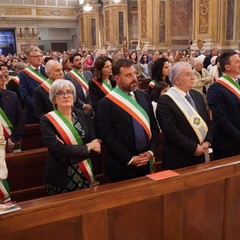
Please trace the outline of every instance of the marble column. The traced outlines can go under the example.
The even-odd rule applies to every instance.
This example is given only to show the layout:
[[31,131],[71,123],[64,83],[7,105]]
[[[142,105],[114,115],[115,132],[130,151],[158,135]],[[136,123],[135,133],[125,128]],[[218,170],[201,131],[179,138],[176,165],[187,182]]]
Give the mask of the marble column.
[[127,1],[125,0],[121,0],[120,3],[116,4],[111,0],[107,1],[104,1],[103,10],[103,24],[104,32],[103,45],[106,49],[111,50],[115,50],[124,47],[128,41],[128,14]]
[[193,39],[193,49],[201,48],[201,42],[202,44],[202,48],[209,49],[216,47],[220,49],[237,49],[238,47],[239,23],[238,19],[240,14],[240,2],[237,0],[195,0],[193,7],[194,24]]
[[83,46],[87,46],[90,49],[98,49],[101,47],[100,40],[100,36],[99,32],[100,32],[99,6],[97,5],[93,5],[93,9],[89,12],[84,11],[82,7],[79,11],[79,45],[83,47]]

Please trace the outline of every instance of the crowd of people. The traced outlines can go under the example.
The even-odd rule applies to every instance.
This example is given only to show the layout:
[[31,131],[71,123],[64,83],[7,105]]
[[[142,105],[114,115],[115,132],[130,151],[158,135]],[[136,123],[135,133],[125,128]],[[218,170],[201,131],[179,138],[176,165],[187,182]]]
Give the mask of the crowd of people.
[[[215,47],[208,56],[203,48],[198,54],[194,50],[182,51],[174,51],[170,50],[163,52],[156,50],[151,53],[145,48],[139,55],[136,51],[127,53],[120,50],[110,53],[105,50],[92,52],[87,49],[77,51],[73,50],[61,53],[55,52],[43,54],[39,48],[31,47],[27,52],[18,56],[6,56],[0,55],[0,117],[3,128],[0,132],[0,139],[1,149],[5,148],[7,152],[19,151],[21,147],[21,138],[25,124],[40,123],[41,130],[44,143],[48,148],[48,156],[44,178],[47,194],[52,195],[87,188],[97,183],[92,168],[91,157],[101,153],[103,144],[106,150],[105,164],[108,176],[111,182],[115,182],[143,176],[154,171],[154,154],[158,146],[159,131],[164,133],[165,143],[162,159],[162,169],[175,169],[209,161],[209,149],[213,148],[213,159],[215,160],[239,154],[240,128],[240,91],[238,79],[240,72],[240,60],[238,51],[229,50],[220,53]],[[0,171],[0,197],[3,202],[9,201],[8,189],[6,180],[7,172],[3,154],[1,154]],[[142,91],[138,87],[138,78],[146,78],[149,82],[148,88]]]

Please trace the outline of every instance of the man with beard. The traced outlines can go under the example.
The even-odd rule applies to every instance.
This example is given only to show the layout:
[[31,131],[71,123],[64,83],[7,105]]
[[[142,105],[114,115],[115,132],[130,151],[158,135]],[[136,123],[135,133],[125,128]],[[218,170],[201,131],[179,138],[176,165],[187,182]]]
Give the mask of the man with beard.
[[138,88],[138,84],[133,61],[126,59],[117,59],[112,68],[114,78],[118,86],[112,90],[108,95],[99,102],[96,117],[96,127],[98,136],[101,138],[106,148],[107,155],[105,165],[106,163],[107,173],[112,183],[115,182],[143,176],[151,172],[151,168],[153,163],[153,155],[156,148],[159,131],[154,115],[151,102],[147,93],[137,89]]
[[86,111],[87,112],[91,112],[92,110],[92,105],[90,100],[89,91],[89,82],[93,79],[93,75],[92,72],[83,70],[82,62],[82,58],[80,54],[76,53],[71,56],[70,56],[69,60],[72,64],[73,69],[69,72],[64,75],[64,78],[72,82],[74,85],[76,89],[76,94],[77,94],[76,98],[75,107],[79,107],[81,109]]

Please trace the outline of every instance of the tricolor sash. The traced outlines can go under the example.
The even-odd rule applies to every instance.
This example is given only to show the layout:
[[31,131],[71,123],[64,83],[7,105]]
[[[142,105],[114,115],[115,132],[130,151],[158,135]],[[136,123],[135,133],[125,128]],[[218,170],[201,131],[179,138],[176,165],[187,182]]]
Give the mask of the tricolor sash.
[[84,74],[80,74],[77,70],[74,69],[69,72],[69,73],[83,88],[87,91],[85,92],[89,92],[89,86],[88,82],[83,75]]
[[23,70],[25,73],[36,81],[41,84],[42,83],[47,79],[38,72],[30,66],[28,67]]
[[20,80],[19,76],[16,76],[11,79],[18,85],[20,84]]
[[149,87],[153,88],[155,86],[156,82],[157,81],[153,80],[149,83]]
[[[106,97],[131,115],[143,128],[147,134],[147,135],[150,141],[152,137],[152,135],[150,125],[150,120],[148,115],[144,109],[130,96],[117,87],[115,87]],[[149,161],[150,169],[150,173],[154,173],[154,168],[155,158],[151,157]]]
[[228,89],[230,91],[239,99],[240,99],[240,87],[234,80],[234,79],[225,74],[223,74],[216,82],[220,83],[222,85]]
[[152,136],[150,126],[150,120],[148,115],[144,109],[134,100],[133,101],[132,97],[127,94],[118,88],[116,86],[106,97],[108,98],[117,105],[123,109],[131,115],[143,128],[147,134],[147,135],[149,139],[150,140]]
[[50,92],[50,88],[53,83],[53,81],[48,78],[49,79],[45,79],[47,80],[45,81],[40,85],[49,93]]
[[13,129],[13,127],[10,121],[5,113],[1,107],[0,108],[0,123],[1,123],[3,127],[3,131],[5,138],[9,138],[11,136]]
[[[81,138],[78,132],[66,118],[64,115],[57,110],[54,110],[45,115],[52,123],[55,127],[61,136],[66,145],[71,145],[69,144],[76,145],[82,145],[83,143]],[[90,184],[94,184],[96,182],[93,173],[91,160],[89,158],[83,161],[82,161],[77,164],[79,167],[81,171],[88,180]]]
[[4,179],[0,179],[0,199],[3,203],[7,203],[12,201],[9,195],[9,187],[7,181]]
[[111,85],[109,84],[104,80],[103,80],[101,84],[99,81],[98,81],[94,79],[95,80],[92,80],[105,94],[106,95],[112,91],[113,89]]
[[196,134],[199,140],[199,143],[202,143],[204,141],[207,134],[208,129],[207,125],[200,115],[198,113],[186,99],[187,98],[182,97],[174,88],[170,88],[165,94],[169,96],[175,103],[179,108],[185,116],[191,126]]

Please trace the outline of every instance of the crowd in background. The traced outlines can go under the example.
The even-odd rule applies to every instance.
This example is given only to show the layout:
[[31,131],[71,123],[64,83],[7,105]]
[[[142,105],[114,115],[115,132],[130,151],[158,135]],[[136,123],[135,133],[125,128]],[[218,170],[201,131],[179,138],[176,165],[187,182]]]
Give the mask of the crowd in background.
[[[215,47],[209,53],[204,49],[196,51],[190,49],[181,51],[168,49],[167,51],[151,50],[144,49],[140,52],[119,50],[115,51],[97,50],[91,52],[87,47],[75,51],[74,49],[64,52],[55,51],[43,53],[37,48],[27,53],[0,55],[1,91],[2,99],[6,88],[6,99],[14,99],[18,96],[19,102],[15,99],[12,105],[18,111],[10,111],[14,120],[12,128],[13,132],[7,140],[7,153],[15,150],[23,132],[24,124],[41,122],[42,132],[49,149],[52,163],[48,163],[47,190],[50,195],[66,192],[66,187],[73,190],[73,185],[69,183],[70,176],[63,181],[60,176],[71,170],[75,172],[71,179],[75,178],[78,171],[78,161],[75,157],[90,158],[92,152],[101,153],[101,139],[107,138],[104,143],[108,145],[109,129],[102,130],[106,126],[105,122],[112,122],[108,126],[116,125],[113,132],[117,132],[119,124],[125,122],[115,123],[121,119],[110,102],[105,96],[125,96],[125,100],[134,108],[136,104],[143,105],[150,118],[155,115],[153,125],[158,127],[154,129],[156,137],[162,126],[166,134],[168,130],[167,121],[172,116],[167,116],[164,122],[160,116],[164,116],[165,112],[161,112],[169,102],[169,97],[175,94],[181,100],[182,90],[185,94],[195,90],[192,94],[200,104],[203,111],[199,111],[199,115],[204,115],[203,120],[208,121],[207,113],[208,106],[207,93],[211,85],[223,75],[222,68],[219,64],[220,51]],[[148,171],[138,172],[132,169],[139,169],[144,158],[144,166],[152,158],[156,144],[146,141],[144,150],[135,151],[140,155],[131,157],[128,153],[123,157],[131,161],[123,163],[130,175],[126,175],[126,169],[121,169],[123,175],[116,177],[117,171],[113,175],[112,181],[119,181],[144,175]],[[58,127],[53,127],[53,116],[63,122],[67,119],[74,127],[72,131],[77,133],[83,140],[80,145],[84,145],[84,149],[76,147],[74,142],[72,150],[65,145]],[[137,87],[125,89],[127,78],[124,74],[129,74],[133,85],[137,84],[137,79],[147,79],[149,84],[146,90],[138,92]],[[60,158],[66,154],[66,158],[70,158],[70,164],[61,169],[53,180],[53,173],[49,169],[57,169],[53,164],[55,157]],[[195,143],[191,146],[195,157],[203,154],[211,145],[211,138],[207,138],[203,145],[197,145],[197,150]],[[99,132],[95,133],[92,127],[87,130],[83,128],[89,126],[88,122],[90,118],[94,119],[96,112],[101,118]],[[194,81],[191,87],[182,87],[180,80],[180,73],[185,71]],[[74,190],[89,187],[85,182],[96,183],[90,170],[89,180],[83,175],[78,176],[83,182],[78,186],[74,186]],[[0,106],[10,120],[10,113],[7,113],[9,106],[5,106],[5,100],[1,99]],[[119,155],[112,152],[123,153],[118,144],[110,152],[116,159]],[[171,165],[170,169],[193,165],[188,162],[184,165]],[[61,82],[56,83],[57,78],[71,81],[70,85],[63,81],[62,85],[58,86]],[[123,136],[119,128],[120,143],[125,139],[130,130]],[[159,104],[159,97],[170,90],[169,94],[162,98],[163,102]],[[172,120],[176,126],[179,124],[175,121],[179,113],[176,110],[176,115]],[[67,103],[63,101],[67,97],[71,97],[71,101]],[[149,98],[153,107],[146,106]],[[116,120],[111,118],[110,114],[116,114]],[[169,77],[171,70],[176,79]],[[54,93],[51,93],[51,86],[55,86]],[[170,128],[167,137],[171,135],[172,128]],[[240,58],[240,53],[237,49],[233,55],[237,53]],[[101,111],[97,109],[101,101]],[[52,117],[46,114],[55,112]],[[11,95],[11,91],[15,92],[17,96]],[[180,95],[177,91],[173,89],[180,89]],[[187,77],[181,80],[187,82]],[[133,91],[136,96],[130,96]],[[22,109],[25,109],[25,115],[23,115]],[[120,166],[110,166],[116,169]],[[184,119],[181,123],[187,124]],[[132,144],[128,143],[125,149]],[[191,152],[189,159],[193,158]],[[112,142],[108,147],[113,147]],[[121,59],[129,59],[122,62]],[[206,132],[208,136],[208,130],[206,126]],[[135,146],[131,147],[135,150]]]

